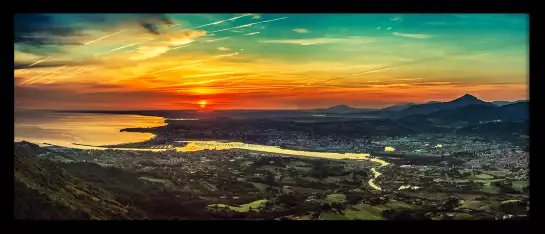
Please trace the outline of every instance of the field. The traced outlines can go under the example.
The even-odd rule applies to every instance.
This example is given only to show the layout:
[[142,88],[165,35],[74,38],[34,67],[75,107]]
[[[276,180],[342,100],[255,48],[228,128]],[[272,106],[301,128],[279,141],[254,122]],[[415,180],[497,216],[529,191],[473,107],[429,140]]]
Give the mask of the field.
[[140,176],[140,179],[152,182],[160,183],[165,184],[169,182],[168,180],[160,179],[149,177],[142,176],[141,178]]
[[331,203],[344,203],[346,200],[346,196],[343,194],[328,194],[326,198],[326,202]]
[[389,209],[411,209],[416,208],[416,206],[396,201],[391,201],[387,203],[382,205],[373,206],[366,204],[359,204],[351,206],[344,210],[339,213],[333,212],[326,212],[322,213],[320,219],[325,220],[385,220],[382,214],[383,211]]
[[478,179],[476,180],[482,179],[484,180],[493,179],[494,177],[490,175],[486,174],[476,174],[478,175],[474,175],[467,178],[470,179]]
[[512,183],[512,187],[517,190],[522,192],[524,187],[525,187],[529,185],[529,181],[513,181]]
[[387,203],[382,205],[375,206],[378,208],[383,209],[412,209],[417,207],[417,206],[400,202],[398,201],[392,200]]
[[258,200],[256,201],[238,206],[233,206],[222,204],[212,204],[208,205],[208,208],[212,210],[219,210],[223,208],[230,209],[228,210],[239,212],[249,212],[250,210],[259,211],[262,209],[269,200]]

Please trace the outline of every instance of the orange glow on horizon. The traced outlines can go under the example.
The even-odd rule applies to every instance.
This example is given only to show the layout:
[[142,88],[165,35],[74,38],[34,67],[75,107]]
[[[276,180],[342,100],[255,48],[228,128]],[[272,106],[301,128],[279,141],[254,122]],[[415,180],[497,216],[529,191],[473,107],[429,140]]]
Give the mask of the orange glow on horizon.
[[207,101],[205,100],[201,100],[199,103],[201,109],[204,109],[206,107],[207,103]]

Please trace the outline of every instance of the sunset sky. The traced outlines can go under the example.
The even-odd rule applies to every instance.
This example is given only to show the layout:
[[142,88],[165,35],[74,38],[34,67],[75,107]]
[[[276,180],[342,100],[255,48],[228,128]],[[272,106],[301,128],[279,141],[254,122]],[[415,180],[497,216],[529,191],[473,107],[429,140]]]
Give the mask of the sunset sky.
[[14,39],[15,108],[73,109],[269,109],[320,108],[343,104],[356,107],[379,108],[399,103],[437,101],[445,101],[470,93],[485,101],[528,99],[528,16],[519,14],[66,14],[29,14],[15,16]]

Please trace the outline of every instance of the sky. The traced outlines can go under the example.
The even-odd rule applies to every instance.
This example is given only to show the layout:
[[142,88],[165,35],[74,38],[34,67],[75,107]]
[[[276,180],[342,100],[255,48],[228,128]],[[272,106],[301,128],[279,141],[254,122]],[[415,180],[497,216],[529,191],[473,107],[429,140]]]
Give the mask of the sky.
[[448,101],[468,93],[486,101],[528,99],[528,42],[529,30],[528,15],[522,14],[246,14],[15,14],[14,31],[14,82],[15,108],[127,110],[134,109],[299,109],[322,108],[341,104],[365,108],[380,108],[395,104],[434,101]]

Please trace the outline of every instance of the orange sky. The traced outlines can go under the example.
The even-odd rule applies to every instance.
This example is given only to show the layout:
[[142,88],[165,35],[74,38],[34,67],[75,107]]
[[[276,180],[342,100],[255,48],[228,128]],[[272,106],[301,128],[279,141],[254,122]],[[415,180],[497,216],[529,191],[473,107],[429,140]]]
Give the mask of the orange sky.
[[447,101],[469,93],[485,101],[528,99],[527,50],[527,19],[525,15],[394,15],[348,15],[233,14],[211,15],[105,15],[103,24],[89,16],[64,14],[17,18],[15,24],[15,108],[81,109],[272,109],[319,108],[342,104],[358,107],[378,108],[405,102]]

